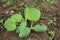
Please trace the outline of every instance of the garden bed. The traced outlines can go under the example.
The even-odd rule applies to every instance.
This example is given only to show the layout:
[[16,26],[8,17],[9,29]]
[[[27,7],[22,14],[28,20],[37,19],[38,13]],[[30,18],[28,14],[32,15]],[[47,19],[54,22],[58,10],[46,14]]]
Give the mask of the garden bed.
[[[16,2],[14,0],[13,4],[11,6],[7,6],[5,9],[2,5],[4,4],[2,3],[0,3],[0,17],[3,21],[3,24],[1,23],[0,22],[0,27],[3,27],[3,28],[0,29],[0,40],[30,40],[28,39],[33,40],[49,40],[49,36],[48,32],[50,30],[55,30],[56,31],[55,36],[53,40],[60,40],[60,0],[55,0],[55,5],[51,6],[47,3],[45,2],[41,3],[41,4],[38,2],[31,1],[27,0],[24,0]],[[17,33],[13,31],[14,32],[11,32],[7,31],[4,27],[4,24],[3,26],[4,23],[7,19],[8,18],[12,15],[18,12],[21,12],[22,16],[24,12],[23,12],[26,5],[29,6],[33,6],[40,9],[43,16],[44,15],[47,17],[45,19],[41,19],[34,23],[34,25],[37,24],[43,23],[44,24],[48,27],[48,31],[44,32],[43,33],[32,31],[31,32],[29,36],[24,38],[20,38]],[[49,20],[53,19],[51,18],[55,18],[54,17],[58,19],[57,20],[56,25],[54,25],[50,24],[50,25],[48,24]],[[16,6],[18,7],[15,7],[15,3],[18,4]],[[23,4],[24,2],[24,6]],[[19,5],[20,4],[22,5]]]

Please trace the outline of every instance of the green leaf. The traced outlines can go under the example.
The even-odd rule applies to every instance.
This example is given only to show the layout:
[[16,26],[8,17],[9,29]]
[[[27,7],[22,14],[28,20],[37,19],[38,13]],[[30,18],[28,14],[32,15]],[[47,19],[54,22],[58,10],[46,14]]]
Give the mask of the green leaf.
[[23,19],[21,14],[15,14],[11,16],[11,20],[15,21],[16,22],[21,22],[22,20]]
[[47,31],[47,26],[43,25],[36,25],[32,28],[37,32],[43,32]]
[[22,23],[20,25],[20,31],[24,30],[25,29],[27,25],[26,21],[22,21]]
[[15,22],[9,19],[5,21],[7,22],[4,23],[4,27],[9,31],[12,31],[16,29],[16,25]]
[[20,25],[20,26],[17,27],[16,32],[19,33],[21,33],[19,32],[25,29],[27,25],[26,21],[22,21]]
[[26,29],[21,30],[19,36],[20,37],[27,37],[30,33],[30,29],[26,27]]
[[19,32],[19,37],[25,37],[29,35],[30,31],[30,29],[26,27],[27,25],[26,21],[22,21],[22,22],[16,31],[17,31],[18,34]]
[[7,22],[4,23],[4,27],[9,31],[12,31],[16,29],[16,22],[21,22],[23,18],[22,17],[20,14],[15,14],[11,16],[12,17],[5,21]]
[[31,21],[39,21],[37,20],[41,17],[41,13],[39,9],[31,7],[32,8],[27,8],[29,7],[25,8],[24,12],[25,10],[25,18]]

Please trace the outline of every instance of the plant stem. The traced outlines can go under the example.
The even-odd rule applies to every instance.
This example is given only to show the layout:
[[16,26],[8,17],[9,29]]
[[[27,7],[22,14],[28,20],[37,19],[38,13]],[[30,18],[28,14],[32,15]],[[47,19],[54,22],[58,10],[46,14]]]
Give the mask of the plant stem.
[[33,21],[31,21],[31,30],[33,26]]

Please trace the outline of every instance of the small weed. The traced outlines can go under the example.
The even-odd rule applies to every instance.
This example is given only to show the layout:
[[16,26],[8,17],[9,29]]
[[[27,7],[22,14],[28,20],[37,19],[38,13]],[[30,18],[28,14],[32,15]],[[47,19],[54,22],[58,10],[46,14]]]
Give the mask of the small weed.
[[49,34],[49,40],[53,40],[53,39],[55,35],[55,31],[51,30],[47,33]]
[[46,15],[45,14],[41,16],[41,19],[46,19]]
[[3,24],[3,19],[0,19],[0,24]]
[[51,24],[56,25],[56,18],[54,18],[50,20],[48,24]]
[[0,19],[0,23],[3,23],[3,21],[4,20]]
[[0,0],[0,2],[4,2],[8,0]]
[[46,0],[50,5],[54,5],[55,4],[55,0]]
[[41,3],[45,1],[46,0],[33,0],[36,2],[40,2]]
[[1,33],[4,29],[1,25],[0,27],[0,31]]
[[6,7],[12,5],[13,0],[8,0],[6,4],[3,4],[3,7]]
[[[3,23],[3,19],[0,18],[0,24],[4,24]],[[1,32],[4,28],[0,25],[0,30]]]
[[36,2],[40,2],[41,3],[46,2],[50,5],[53,6],[55,4],[55,0],[33,0]]

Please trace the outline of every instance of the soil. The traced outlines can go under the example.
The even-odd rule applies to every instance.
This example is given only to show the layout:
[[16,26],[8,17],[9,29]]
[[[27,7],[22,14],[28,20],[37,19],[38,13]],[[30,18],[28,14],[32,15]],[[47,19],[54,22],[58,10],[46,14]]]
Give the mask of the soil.
[[[55,30],[56,32],[55,36],[53,40],[60,40],[60,0],[55,0],[55,5],[53,6],[48,5],[48,3],[44,2],[41,4],[39,2],[35,2],[33,0],[18,0],[19,2],[17,2],[21,4],[21,2],[25,4],[21,6],[17,6],[17,8],[15,9],[14,3],[15,4],[15,0],[11,6],[5,8],[4,7],[2,7],[2,3],[0,2],[0,18],[3,19],[3,23],[5,22],[6,19],[9,18],[11,15],[13,15],[14,13],[21,12],[22,15],[23,15],[23,11],[25,7],[24,6],[27,5],[27,6],[35,6],[36,8],[41,7],[39,8],[41,10],[43,16],[45,14],[46,15],[46,19],[40,19],[39,21],[33,24],[39,24],[39,23],[43,23],[43,24],[47,25],[48,28],[48,30]],[[3,24],[0,24],[0,27],[3,27],[3,29],[0,29],[0,40],[29,40],[30,39],[30,40],[49,40],[49,35],[48,32],[40,33],[39,32],[35,32],[33,30],[28,37],[25,38],[20,38],[16,32],[10,32],[6,30],[4,27]],[[48,25],[49,20],[52,19],[53,17],[56,17],[57,18],[57,24],[56,25]],[[41,9],[40,8],[41,8]]]

